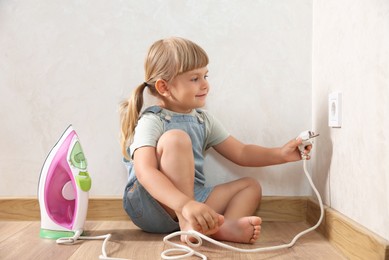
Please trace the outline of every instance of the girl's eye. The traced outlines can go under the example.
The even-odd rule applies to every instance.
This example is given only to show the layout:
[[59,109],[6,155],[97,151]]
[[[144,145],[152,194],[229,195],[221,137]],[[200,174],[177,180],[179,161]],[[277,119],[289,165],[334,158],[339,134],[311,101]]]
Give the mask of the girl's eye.
[[[196,78],[191,78],[191,81],[196,82],[199,80],[199,77],[194,77]],[[208,77],[208,75],[204,75],[204,76],[205,81]]]

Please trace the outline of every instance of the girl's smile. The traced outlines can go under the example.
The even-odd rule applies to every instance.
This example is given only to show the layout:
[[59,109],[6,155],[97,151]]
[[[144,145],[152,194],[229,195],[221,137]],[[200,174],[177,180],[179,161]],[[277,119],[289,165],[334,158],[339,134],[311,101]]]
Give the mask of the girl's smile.
[[204,98],[204,100],[207,96],[207,93],[204,94],[196,95],[197,98]]

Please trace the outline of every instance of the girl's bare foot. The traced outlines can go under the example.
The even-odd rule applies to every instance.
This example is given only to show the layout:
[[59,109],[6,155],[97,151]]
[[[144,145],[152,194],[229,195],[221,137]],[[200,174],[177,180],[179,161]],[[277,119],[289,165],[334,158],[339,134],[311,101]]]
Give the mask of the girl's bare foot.
[[242,243],[247,243],[251,244],[255,242],[259,237],[261,229],[260,225],[262,222],[261,218],[254,216],[244,217],[236,220],[229,220],[227,219],[217,232],[211,235],[211,237],[217,240]]
[[[200,230],[201,228],[200,226],[196,227],[192,227],[188,222],[182,219],[179,222],[181,232],[182,231],[194,230],[198,231],[203,234],[207,235],[211,235],[219,231],[220,227],[224,224],[224,217],[221,215],[219,215],[218,218],[218,225],[214,228],[210,230],[203,232]],[[181,240],[182,242],[186,242],[186,235],[181,235]],[[192,242],[196,242],[196,239],[194,238],[189,238],[189,241]]]

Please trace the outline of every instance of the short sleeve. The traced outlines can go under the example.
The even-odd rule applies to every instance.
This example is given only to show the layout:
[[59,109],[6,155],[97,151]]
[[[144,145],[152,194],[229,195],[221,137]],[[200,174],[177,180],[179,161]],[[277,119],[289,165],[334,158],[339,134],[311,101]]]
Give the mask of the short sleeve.
[[134,154],[135,150],[141,147],[148,146],[156,147],[158,141],[160,137],[163,133],[163,123],[159,117],[153,113],[146,113],[139,119],[136,127],[134,135],[133,142],[130,146],[130,156],[132,159]]
[[220,143],[226,139],[230,135],[221,123],[213,116],[207,112],[203,111],[205,118],[207,122],[207,130],[206,128],[207,134],[205,150],[209,149],[211,147]]

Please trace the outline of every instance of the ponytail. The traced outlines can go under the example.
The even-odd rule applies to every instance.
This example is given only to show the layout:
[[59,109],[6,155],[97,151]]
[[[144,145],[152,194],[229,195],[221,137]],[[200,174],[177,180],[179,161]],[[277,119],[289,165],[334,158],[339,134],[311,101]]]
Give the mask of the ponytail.
[[120,105],[120,114],[121,136],[121,142],[120,140],[123,156],[127,159],[131,159],[127,151],[128,146],[132,142],[135,128],[137,124],[141,110],[143,106],[143,94],[144,90],[148,85],[147,83],[143,83],[134,89],[129,99],[124,101]]

